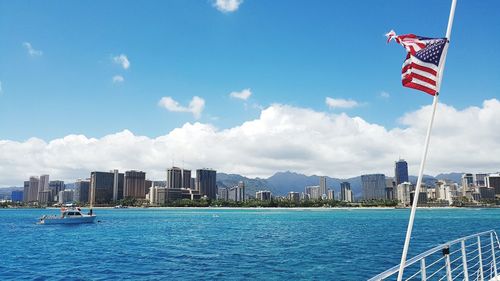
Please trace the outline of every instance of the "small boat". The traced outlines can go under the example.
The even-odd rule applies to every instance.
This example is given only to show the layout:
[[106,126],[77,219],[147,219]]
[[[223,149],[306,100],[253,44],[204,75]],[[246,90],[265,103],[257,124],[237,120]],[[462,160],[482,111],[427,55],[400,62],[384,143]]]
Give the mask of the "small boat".
[[119,209],[128,208],[128,206],[118,205],[113,207],[115,208],[113,209]]
[[89,214],[83,214],[79,208],[61,208],[61,216],[49,216],[45,215],[40,218],[39,224],[74,224],[89,223],[93,223],[97,215],[92,214],[92,211],[89,212]]

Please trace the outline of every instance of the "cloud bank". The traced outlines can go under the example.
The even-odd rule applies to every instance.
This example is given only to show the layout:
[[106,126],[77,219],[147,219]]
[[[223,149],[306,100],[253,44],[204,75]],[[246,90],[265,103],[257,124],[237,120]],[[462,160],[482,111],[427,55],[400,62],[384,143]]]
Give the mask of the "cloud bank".
[[[259,117],[232,128],[221,130],[209,124],[187,123],[158,138],[138,136],[127,130],[98,138],[90,138],[83,135],[71,135],[48,142],[35,138],[21,142],[6,140],[0,140],[0,186],[20,185],[31,175],[50,174],[51,178],[72,181],[77,178],[88,177],[91,170],[130,169],[140,169],[146,171],[149,179],[165,179],[165,169],[173,162],[181,163],[183,158],[185,168],[211,167],[223,172],[238,173],[248,176],[268,176],[277,171],[290,170],[308,174],[326,175],[336,177],[348,177],[368,173],[381,172],[393,177],[393,165],[400,155],[409,162],[410,173],[416,175],[431,106],[426,106],[400,117],[401,127],[388,129],[358,117],[314,111],[308,109],[276,104],[263,109]],[[500,132],[500,101],[496,99],[485,100],[481,107],[470,107],[460,110],[444,104],[439,105],[425,173],[432,174],[451,171],[492,172],[500,170]],[[188,110],[166,96],[164,103],[172,108]]]
[[198,119],[200,118],[205,105],[205,100],[197,96],[194,96],[187,107],[181,105],[171,97],[165,97],[161,98],[158,104],[160,106],[172,112],[187,112],[192,113],[195,118]]

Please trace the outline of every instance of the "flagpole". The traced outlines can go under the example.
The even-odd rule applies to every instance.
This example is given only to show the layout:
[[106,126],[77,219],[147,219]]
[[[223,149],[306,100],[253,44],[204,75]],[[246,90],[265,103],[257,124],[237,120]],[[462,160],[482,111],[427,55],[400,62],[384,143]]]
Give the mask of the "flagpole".
[[[399,269],[397,281],[401,281],[403,276],[412,230],[421,187],[424,169],[425,165],[430,141],[430,137],[431,133],[438,101],[442,78],[446,60],[448,44],[446,44],[443,56],[443,60],[442,65],[439,71],[439,80],[437,92],[434,96],[433,100],[431,118],[428,125],[426,137],[420,165],[417,183],[414,196],[408,225],[406,235],[404,246]],[[452,27],[456,5],[457,0],[452,0],[446,35],[447,40],[450,41]]]

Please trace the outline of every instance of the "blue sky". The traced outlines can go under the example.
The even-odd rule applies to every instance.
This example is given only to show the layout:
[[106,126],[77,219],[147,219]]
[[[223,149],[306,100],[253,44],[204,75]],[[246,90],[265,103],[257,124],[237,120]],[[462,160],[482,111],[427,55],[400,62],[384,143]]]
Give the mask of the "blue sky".
[[[432,37],[445,35],[450,1],[429,1],[411,5],[404,1],[261,1],[245,0],[234,12],[221,12],[208,0],[159,1],[0,1],[0,139],[21,140],[33,137],[49,140],[71,134],[81,134],[98,138],[127,128],[135,134],[153,137],[165,134],[187,122],[199,121],[212,124],[219,128],[229,128],[259,117],[260,108],[276,103],[309,108],[319,111],[345,112],[350,116],[357,116],[389,128],[400,126],[396,120],[405,113],[430,103],[432,97],[400,86],[400,67],[404,57],[404,50],[395,44],[386,45],[383,34],[393,28],[400,34],[409,33]],[[440,101],[458,108],[481,104],[483,100],[498,97],[500,61],[497,56],[500,26],[498,1],[459,1],[457,9]],[[157,104],[165,95],[186,106],[194,95],[205,99],[205,107],[199,120],[189,113],[169,112]],[[329,109],[325,104],[325,97],[353,99],[361,105],[350,109]],[[229,92],[251,89],[252,94],[246,102],[229,97]],[[125,54],[131,64],[127,70],[113,62],[113,57]],[[25,41],[42,54],[29,55]],[[112,78],[116,75],[123,76],[124,82],[113,83]],[[389,93],[390,97],[380,97],[381,92]]]

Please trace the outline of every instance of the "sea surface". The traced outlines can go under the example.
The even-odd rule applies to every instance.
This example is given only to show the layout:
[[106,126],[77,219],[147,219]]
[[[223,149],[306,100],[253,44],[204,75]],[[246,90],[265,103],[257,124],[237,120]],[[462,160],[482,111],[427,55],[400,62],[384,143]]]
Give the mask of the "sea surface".
[[[279,280],[365,280],[399,263],[409,212],[403,209],[193,209],[176,208],[156,209],[131,209],[95,209],[99,222],[85,225],[37,225],[37,218],[45,214],[58,214],[58,209],[0,209],[0,280]],[[459,237],[491,229],[500,230],[500,209],[418,209],[410,250],[410,257],[434,246]]]

